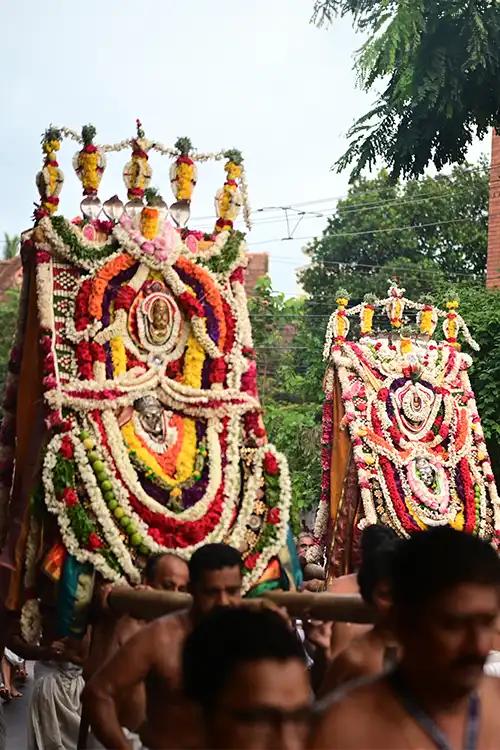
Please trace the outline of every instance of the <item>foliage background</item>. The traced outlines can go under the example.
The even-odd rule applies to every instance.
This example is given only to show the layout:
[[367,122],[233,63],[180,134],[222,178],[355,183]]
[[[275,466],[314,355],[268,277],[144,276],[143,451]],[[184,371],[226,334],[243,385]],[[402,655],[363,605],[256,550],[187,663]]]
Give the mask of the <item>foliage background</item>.
[[283,295],[273,292],[269,279],[261,280],[249,305],[257,354],[261,393],[270,440],[286,453],[292,473],[294,531],[300,529],[300,519],[318,503],[320,488],[320,450],[323,365],[322,354],[324,335],[329,316],[335,307],[336,290],[343,286],[351,292],[353,304],[369,291],[385,297],[389,279],[396,278],[406,288],[408,296],[417,299],[423,294],[432,294],[437,304],[442,304],[451,285],[461,299],[461,312],[481,348],[479,353],[472,352],[474,364],[470,373],[496,476],[500,480],[500,291],[487,291],[484,286],[487,248],[488,170],[485,162],[475,166],[456,167],[449,175],[394,182],[385,171],[371,179],[361,178],[353,183],[345,200],[339,202],[323,233],[305,249],[311,263],[299,276],[306,294],[302,299],[285,300]]

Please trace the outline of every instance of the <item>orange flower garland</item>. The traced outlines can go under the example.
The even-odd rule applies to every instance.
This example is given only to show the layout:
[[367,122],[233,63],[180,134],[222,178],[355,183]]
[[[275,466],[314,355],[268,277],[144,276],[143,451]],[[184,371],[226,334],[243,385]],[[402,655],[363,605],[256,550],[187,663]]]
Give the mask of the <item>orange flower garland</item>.
[[99,271],[92,283],[88,306],[89,312],[95,319],[99,320],[102,315],[102,308],[103,298],[110,280],[121,272],[133,266],[136,262],[132,257],[126,254],[121,254],[110,261]]

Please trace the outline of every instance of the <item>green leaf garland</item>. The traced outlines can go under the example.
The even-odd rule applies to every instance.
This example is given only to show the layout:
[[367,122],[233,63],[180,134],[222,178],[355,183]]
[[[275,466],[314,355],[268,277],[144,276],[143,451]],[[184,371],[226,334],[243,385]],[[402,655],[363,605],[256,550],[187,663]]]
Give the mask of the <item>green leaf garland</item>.
[[109,256],[118,250],[119,246],[118,242],[114,240],[100,248],[98,247],[90,249],[81,244],[75,234],[70,230],[67,220],[61,216],[51,216],[52,226],[60,238],[71,251],[76,260],[89,261],[98,261]]

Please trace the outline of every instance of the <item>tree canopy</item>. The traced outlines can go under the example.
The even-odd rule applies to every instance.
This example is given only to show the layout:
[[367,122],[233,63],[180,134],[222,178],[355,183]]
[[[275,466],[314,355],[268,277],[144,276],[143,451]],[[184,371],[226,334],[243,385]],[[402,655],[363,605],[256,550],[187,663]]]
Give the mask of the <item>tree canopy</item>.
[[305,250],[311,261],[310,266],[301,273],[300,279],[314,309],[332,306],[337,287],[346,287],[355,298],[369,292],[384,294],[387,289],[387,278],[398,277],[411,295],[417,295],[466,279],[470,282],[483,282],[486,264],[488,201],[488,171],[484,162],[478,167],[458,166],[448,175],[393,182],[384,170],[373,179],[359,178],[351,186],[347,197],[339,202],[322,235],[314,240]]
[[5,261],[14,257],[19,253],[20,247],[20,237],[17,235],[9,235],[8,233],[4,233],[3,251],[2,256]]
[[357,177],[365,166],[371,167],[381,159],[388,167],[392,177],[420,175],[431,161],[440,170],[444,165],[462,162],[474,137],[482,137],[491,126],[496,127],[500,124],[500,56],[500,2],[496,0],[315,0],[313,20],[319,24],[332,22],[336,16],[352,15],[354,27],[367,34],[367,40],[356,55],[355,68],[360,86],[367,91],[382,88],[371,109],[355,122],[348,133],[349,147],[336,164],[339,171],[351,165],[353,178]]
[[320,427],[324,366],[322,355],[327,320],[334,309],[337,288],[344,287],[351,293],[353,301],[371,292],[385,297],[389,278],[397,277],[412,298],[431,293],[438,304],[443,303],[446,291],[452,284],[461,299],[461,312],[481,347],[480,353],[473,353],[471,380],[476,396],[496,475],[500,478],[500,347],[497,334],[500,321],[500,293],[484,290],[484,277],[487,243],[488,175],[485,163],[478,168],[456,167],[451,174],[393,183],[385,171],[371,179],[358,179],[351,186],[347,198],[339,203],[324,232],[306,248],[311,264],[300,275],[307,297],[291,300],[273,292],[269,279],[262,280],[253,299],[249,302],[260,376],[261,393],[270,439],[287,455],[292,473],[293,522],[297,531],[302,516],[318,502],[320,490]]

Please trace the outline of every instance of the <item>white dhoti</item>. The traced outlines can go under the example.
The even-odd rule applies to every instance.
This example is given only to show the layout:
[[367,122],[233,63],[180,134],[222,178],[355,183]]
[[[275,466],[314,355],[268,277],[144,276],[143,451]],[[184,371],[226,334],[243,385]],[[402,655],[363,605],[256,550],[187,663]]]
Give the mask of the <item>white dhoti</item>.
[[4,648],[4,655],[8,662],[13,666],[17,668],[24,666],[24,659],[16,654],[8,648]]
[[484,669],[485,674],[495,677],[500,678],[500,651],[491,651],[487,658]]
[[84,685],[81,668],[69,663],[37,662],[34,672],[35,681],[29,710],[28,725],[28,750],[76,750],[78,738],[81,710],[81,695]]

